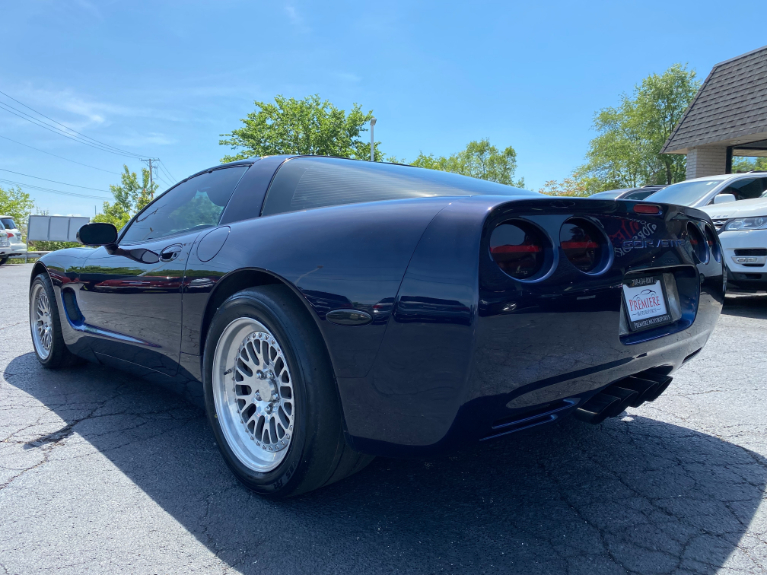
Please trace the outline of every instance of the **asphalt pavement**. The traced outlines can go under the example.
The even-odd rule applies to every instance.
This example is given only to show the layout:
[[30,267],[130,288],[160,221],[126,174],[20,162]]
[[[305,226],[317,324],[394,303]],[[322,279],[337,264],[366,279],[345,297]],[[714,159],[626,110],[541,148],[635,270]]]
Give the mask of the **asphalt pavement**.
[[265,501],[238,485],[220,457],[202,411],[161,387],[93,364],[56,372],[42,369],[33,354],[28,325],[27,291],[31,265],[0,266],[0,573],[270,573],[348,573],[649,574],[767,573],[767,295],[729,297],[717,328],[705,349],[677,373],[669,390],[656,401],[596,427],[568,419],[558,425],[471,447],[449,456],[424,460],[377,459],[358,475],[296,499],[280,502]]

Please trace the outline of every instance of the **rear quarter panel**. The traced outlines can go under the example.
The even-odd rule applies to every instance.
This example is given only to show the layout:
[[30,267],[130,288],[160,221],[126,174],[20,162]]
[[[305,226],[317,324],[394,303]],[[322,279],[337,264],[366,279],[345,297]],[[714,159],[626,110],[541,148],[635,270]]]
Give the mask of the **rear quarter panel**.
[[[203,318],[208,300],[219,281],[237,270],[249,269],[266,272],[287,283],[305,303],[310,310],[327,344],[337,378],[364,376],[370,368],[385,330],[393,302],[414,250],[428,224],[449,201],[444,198],[437,198],[349,205],[269,216],[231,224],[229,235],[219,254],[205,263],[194,249],[187,265],[182,353],[200,355],[203,347]],[[324,320],[328,311],[341,308],[356,309],[369,313],[374,320],[365,326],[340,326]]]

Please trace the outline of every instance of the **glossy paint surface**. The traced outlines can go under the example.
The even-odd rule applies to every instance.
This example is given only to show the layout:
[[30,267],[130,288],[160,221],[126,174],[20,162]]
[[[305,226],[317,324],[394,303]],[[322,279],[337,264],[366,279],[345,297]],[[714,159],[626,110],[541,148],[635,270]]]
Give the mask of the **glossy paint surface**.
[[[80,355],[101,360],[104,355],[151,369],[188,390],[199,388],[200,362],[208,324],[217,306],[237,290],[265,283],[283,283],[293,292],[323,336],[335,372],[348,440],[355,448],[371,453],[394,455],[427,453],[488,436],[494,423],[564,399],[574,406],[614,380],[655,366],[674,370],[704,345],[715,324],[723,299],[722,265],[712,257],[706,264],[696,260],[686,239],[686,224],[709,225],[703,212],[664,205],[660,216],[633,213],[633,202],[556,198],[522,199],[494,196],[424,198],[347,205],[262,217],[252,215],[265,193],[280,160],[267,158],[254,163],[242,179],[222,217],[223,226],[146,246],[147,254],[110,252],[106,248],[64,250],[43,258],[63,307],[62,290],[72,290],[89,332],[72,320],[65,330],[66,341]],[[678,291],[680,316],[670,325],[631,334],[626,328],[621,295],[622,280],[633,275],[669,273]],[[537,227],[551,239],[544,274],[529,281],[517,281],[501,271],[490,255],[489,238],[496,225],[517,218]],[[588,275],[569,262],[559,247],[560,229],[572,217],[587,218],[610,239],[612,253],[604,269]],[[173,262],[151,261],[170,242],[182,247]]]

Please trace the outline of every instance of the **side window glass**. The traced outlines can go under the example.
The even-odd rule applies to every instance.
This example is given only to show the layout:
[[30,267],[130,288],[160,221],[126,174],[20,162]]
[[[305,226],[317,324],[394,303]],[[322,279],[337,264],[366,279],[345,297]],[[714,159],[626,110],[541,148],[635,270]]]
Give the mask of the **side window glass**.
[[757,198],[761,195],[764,190],[762,178],[746,178],[732,183],[720,193],[725,194],[734,194],[737,200],[741,200]]
[[248,166],[237,166],[230,168],[225,168],[202,174],[178,185],[160,196],[143,210],[135,219],[120,240],[121,244],[134,243],[159,238],[193,230],[216,226],[225,207],[237,183]]

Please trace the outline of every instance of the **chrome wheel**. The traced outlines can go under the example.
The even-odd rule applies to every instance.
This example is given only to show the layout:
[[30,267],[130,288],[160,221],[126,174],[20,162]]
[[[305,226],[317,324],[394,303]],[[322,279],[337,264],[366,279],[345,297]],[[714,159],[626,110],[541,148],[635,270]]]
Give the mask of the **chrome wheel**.
[[212,385],[216,414],[227,443],[241,463],[254,471],[267,472],[276,468],[284,459],[291,444],[296,409],[291,376],[287,362],[278,341],[266,327],[255,319],[244,317],[232,321],[223,331],[216,346],[212,369]]
[[33,288],[30,309],[30,321],[34,347],[36,352],[41,359],[45,360],[50,355],[53,341],[53,331],[51,313],[51,304],[43,285],[37,282]]

